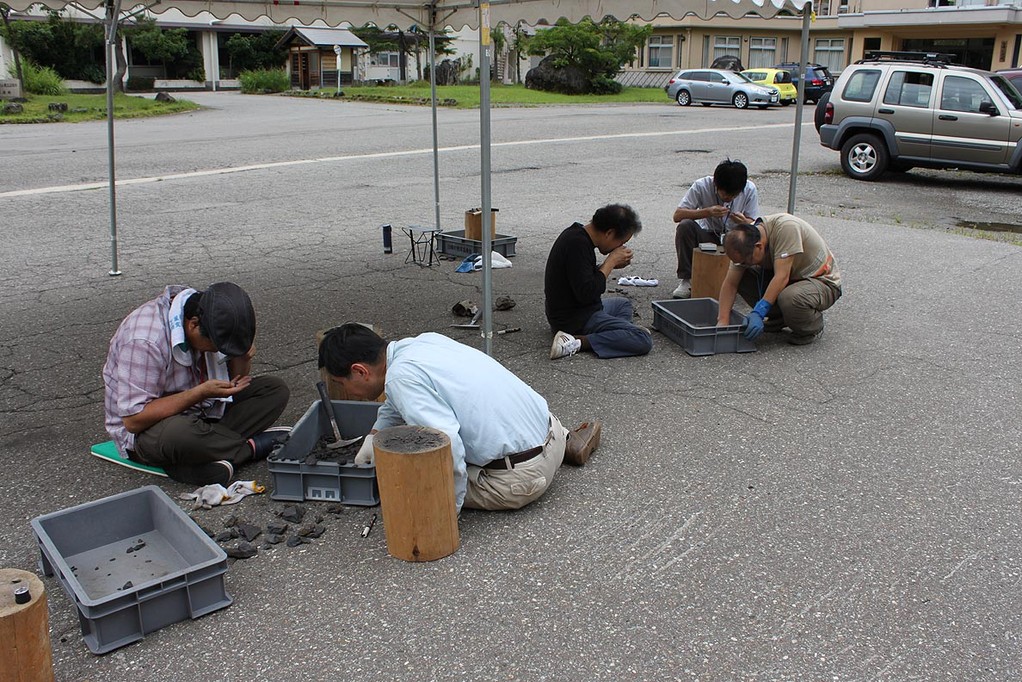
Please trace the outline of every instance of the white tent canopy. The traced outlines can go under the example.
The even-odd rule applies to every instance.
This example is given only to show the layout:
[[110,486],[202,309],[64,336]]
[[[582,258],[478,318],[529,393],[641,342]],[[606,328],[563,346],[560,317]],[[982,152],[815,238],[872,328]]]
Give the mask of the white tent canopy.
[[[157,14],[172,7],[191,17],[206,11],[223,20],[234,14],[250,20],[265,16],[280,24],[293,23],[310,24],[319,19],[332,26],[345,23],[355,26],[373,24],[380,27],[416,24],[421,27],[479,28],[479,3],[465,0],[438,0],[431,2],[400,0],[377,2],[370,0],[281,0],[277,2],[254,0],[163,0],[148,10]],[[798,15],[811,0],[492,0],[489,4],[489,26],[501,23],[552,24],[562,18],[574,23],[588,17],[598,20],[608,16],[623,20],[633,18],[648,21],[663,14],[678,20],[691,14],[705,20],[723,13],[735,19],[753,13],[769,19],[784,11]],[[57,10],[71,4],[91,10],[97,10],[106,6],[105,0],[42,0],[7,0],[5,4],[19,11],[38,4]],[[123,2],[122,9],[128,11],[132,5]]]
[[[606,17],[649,21],[665,15],[678,20],[691,15],[705,20],[722,14],[736,19],[751,13],[770,19],[782,12],[802,15],[801,62],[807,61],[811,0],[493,0],[489,3],[469,0],[434,0],[430,2],[399,0],[380,2],[369,0],[152,0],[3,0],[16,12],[40,5],[56,10],[72,5],[89,10],[103,10],[107,16],[107,84],[110,193],[111,275],[119,275],[117,259],[116,195],[112,85],[116,46],[114,27],[121,16],[146,10],[158,14],[173,8],[191,17],[205,11],[222,20],[235,14],[251,21],[265,16],[277,24],[295,23],[309,25],[320,20],[328,25],[421,27],[429,32],[432,64],[434,33],[448,27],[480,29],[480,74],[490,73],[490,28],[502,23],[535,25],[552,24],[563,18],[574,24],[586,18],[598,21]],[[481,215],[489,215],[491,209],[489,80],[482,77],[480,102]],[[483,229],[482,334],[486,353],[492,352],[492,310],[491,231]],[[788,211],[793,212],[803,112],[803,98],[800,90],[796,108],[788,202]],[[440,226],[436,91],[432,82],[435,211],[438,230]]]

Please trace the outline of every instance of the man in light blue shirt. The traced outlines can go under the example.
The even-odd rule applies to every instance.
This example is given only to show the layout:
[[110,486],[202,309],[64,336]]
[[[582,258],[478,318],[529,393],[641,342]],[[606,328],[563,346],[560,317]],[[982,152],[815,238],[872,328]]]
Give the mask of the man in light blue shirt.
[[[568,433],[539,394],[491,357],[439,334],[429,333],[389,343],[362,324],[345,324],[326,333],[319,347],[319,366],[354,399],[373,399],[383,393],[387,394],[372,431],[403,424],[432,427],[443,432],[450,438],[454,467],[456,506],[478,509],[517,509],[537,499],[546,491],[565,456]],[[582,464],[599,442],[599,427],[573,436],[568,460]],[[365,462],[372,453],[371,437],[360,453],[360,460]]]

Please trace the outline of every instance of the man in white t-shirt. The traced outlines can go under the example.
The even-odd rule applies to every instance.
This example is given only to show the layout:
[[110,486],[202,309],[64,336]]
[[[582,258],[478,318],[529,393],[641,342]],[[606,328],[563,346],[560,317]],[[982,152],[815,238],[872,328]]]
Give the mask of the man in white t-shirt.
[[738,160],[727,159],[716,167],[713,175],[702,178],[693,183],[673,213],[673,219],[677,224],[675,242],[677,252],[679,285],[671,295],[675,298],[689,298],[691,294],[692,256],[693,250],[702,242],[722,244],[725,233],[737,224],[751,224],[759,215],[758,197],[755,185],[749,180],[746,166]]

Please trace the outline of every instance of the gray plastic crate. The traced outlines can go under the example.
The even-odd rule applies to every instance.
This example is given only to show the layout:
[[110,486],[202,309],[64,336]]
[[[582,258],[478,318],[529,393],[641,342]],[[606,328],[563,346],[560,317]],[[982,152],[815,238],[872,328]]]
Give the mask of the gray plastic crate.
[[[101,654],[142,639],[147,634],[176,622],[199,617],[230,605],[233,601],[223,585],[228,556],[159,487],[148,486],[35,518],[30,522],[41,550],[40,571],[47,576],[56,575],[67,594],[76,605],[86,646],[94,653]],[[145,546],[131,552],[126,550],[138,546],[142,540]]]
[[[436,251],[450,257],[457,258],[464,258],[472,254],[482,254],[482,241],[466,239],[464,230],[436,233]],[[491,243],[492,250],[508,258],[515,257],[517,237],[497,234]]]
[[742,329],[745,323],[745,316],[732,310],[727,326],[717,327],[718,300],[711,298],[652,301],[653,313],[653,327],[683,347],[686,352],[694,356],[703,356],[721,353],[735,353],[754,352],[756,348],[755,344],[744,337]]
[[[332,427],[320,401],[315,401],[294,426],[285,444],[266,460],[272,479],[271,499],[290,501],[316,500],[338,502],[350,505],[371,506],[379,504],[379,495],[374,466],[321,461],[311,465],[304,462],[323,434],[332,436]],[[375,422],[380,403],[375,402],[332,400],[342,438],[347,439],[368,434]]]

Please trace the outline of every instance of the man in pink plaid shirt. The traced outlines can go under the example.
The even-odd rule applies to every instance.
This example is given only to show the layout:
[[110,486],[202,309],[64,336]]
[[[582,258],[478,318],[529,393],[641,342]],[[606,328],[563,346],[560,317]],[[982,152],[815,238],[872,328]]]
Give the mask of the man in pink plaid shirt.
[[290,390],[280,378],[269,376],[250,377],[254,353],[255,315],[249,295],[234,283],[223,282],[210,285],[203,293],[181,286],[168,286],[159,297],[140,306],[125,318],[112,338],[104,369],[106,427],[121,451],[134,461],[163,468],[174,480],[197,485],[230,483],[236,466],[266,457],[287,432],[267,431],[286,407]]

